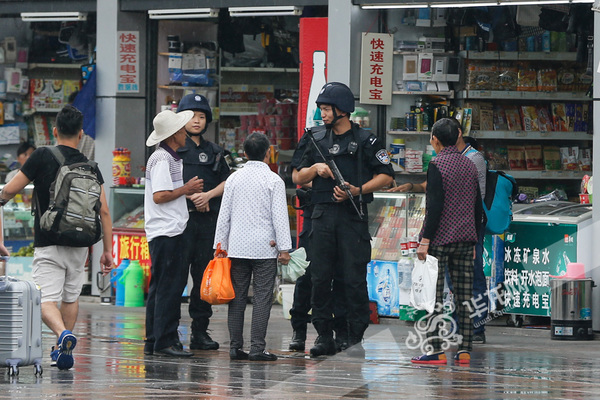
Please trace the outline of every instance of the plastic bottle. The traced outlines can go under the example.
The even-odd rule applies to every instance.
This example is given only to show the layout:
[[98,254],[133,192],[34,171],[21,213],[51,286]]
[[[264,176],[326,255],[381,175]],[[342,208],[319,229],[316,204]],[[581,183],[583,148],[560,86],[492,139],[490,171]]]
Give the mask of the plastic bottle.
[[412,271],[414,264],[414,260],[409,257],[401,257],[398,263],[398,272],[399,278],[398,282],[399,288],[407,290],[411,289],[412,281]]
[[112,168],[113,182],[113,186],[118,186],[121,177],[129,178],[131,175],[131,162],[130,151],[125,148],[116,148],[113,152]]
[[125,292],[124,307],[144,307],[144,272],[138,260],[133,260],[130,264],[124,271],[122,276],[119,281],[124,284]]
[[[310,87],[307,105],[306,120],[306,128],[315,126],[315,109],[317,109],[316,100],[321,90],[326,83],[325,70],[326,54],[322,51],[315,51],[313,54],[313,74]],[[320,111],[319,116],[320,118]]]
[[121,279],[125,270],[129,265],[131,261],[127,258],[123,258],[120,263],[119,266],[111,271],[111,282],[114,290],[115,296],[115,306],[123,306],[125,299],[125,288],[121,281]]
[[544,31],[544,33],[542,35],[542,51],[545,52],[550,52],[551,48],[551,36],[549,31]]

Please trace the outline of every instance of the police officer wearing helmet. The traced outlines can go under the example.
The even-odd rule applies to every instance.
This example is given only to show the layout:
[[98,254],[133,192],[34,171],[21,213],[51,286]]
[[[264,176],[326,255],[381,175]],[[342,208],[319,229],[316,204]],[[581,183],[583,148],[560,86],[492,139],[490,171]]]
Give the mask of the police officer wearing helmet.
[[361,342],[369,321],[369,302],[367,290],[366,272],[371,253],[366,204],[372,201],[374,192],[393,183],[394,173],[384,144],[374,135],[350,121],[349,117],[354,110],[354,96],[350,89],[342,83],[333,82],[325,84],[316,100],[325,126],[312,128],[314,138],[324,156],[333,159],[341,173],[354,199],[356,207],[363,215],[359,216],[345,191],[336,185],[331,170],[313,144],[304,154],[294,183],[302,185],[312,181],[312,201],[314,205],[312,217],[311,248],[312,296],[312,322],[319,335],[311,351],[311,356],[332,355],[337,352],[333,338],[333,306],[332,283],[334,276],[342,274],[345,296],[346,317],[348,322],[348,355],[365,356]]
[[189,94],[182,98],[178,107],[178,112],[189,110],[194,111],[194,117],[184,126],[187,132],[186,145],[176,151],[183,161],[183,176],[185,181],[196,175],[204,181],[204,188],[202,192],[189,196],[187,200],[189,219],[183,235],[186,261],[190,265],[190,269],[193,280],[193,287],[190,293],[189,313],[192,320],[192,327],[190,349],[203,350],[215,350],[219,349],[219,344],[211,339],[207,331],[212,311],[211,305],[200,299],[200,288],[203,274],[214,253],[213,244],[218,214],[225,183],[230,171],[229,167],[225,160],[224,149],[217,145],[207,140],[203,136],[212,120],[212,112],[206,97],[198,94]]

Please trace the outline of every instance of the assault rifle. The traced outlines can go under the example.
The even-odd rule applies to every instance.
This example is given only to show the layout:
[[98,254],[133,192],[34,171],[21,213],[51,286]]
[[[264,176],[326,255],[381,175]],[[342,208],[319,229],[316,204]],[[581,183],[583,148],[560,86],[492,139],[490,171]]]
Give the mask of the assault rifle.
[[349,200],[360,218],[363,219],[364,215],[357,206],[354,201],[354,197],[351,192],[349,187],[344,184],[345,181],[335,162],[331,156],[327,157],[324,155],[320,147],[314,138],[311,128],[305,128],[305,134],[307,134],[313,145],[333,173],[334,179],[337,186],[344,190],[347,195]]

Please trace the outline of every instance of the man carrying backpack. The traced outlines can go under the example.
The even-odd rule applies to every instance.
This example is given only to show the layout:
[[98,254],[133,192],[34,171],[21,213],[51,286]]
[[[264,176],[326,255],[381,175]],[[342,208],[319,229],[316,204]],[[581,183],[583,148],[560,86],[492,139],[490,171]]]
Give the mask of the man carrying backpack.
[[[51,354],[52,364],[62,370],[70,369],[74,363],[72,352],[78,340],[72,332],[78,315],[78,300],[84,281],[84,268],[88,255],[88,248],[102,237],[103,249],[100,262],[103,273],[108,273],[112,267],[112,224],[103,186],[103,179],[96,163],[90,161],[76,149],[83,134],[82,126],[83,116],[79,110],[68,104],[57,115],[53,135],[56,139],[58,152],[51,147],[43,147],[36,149],[13,179],[6,184],[0,195],[0,205],[4,205],[28,184],[33,181],[35,201],[33,279],[41,289],[42,303],[41,308],[43,321],[58,338],[57,345],[53,347]],[[77,185],[87,185],[87,192],[93,196],[81,195],[78,207],[83,222],[82,226],[71,226],[70,222],[54,214],[58,220],[49,231],[42,221],[56,211],[60,203],[55,201],[65,190],[77,192]],[[64,210],[73,214],[75,205],[67,204]],[[64,180],[70,182],[70,188],[59,183]],[[74,179],[64,179],[67,174]]]

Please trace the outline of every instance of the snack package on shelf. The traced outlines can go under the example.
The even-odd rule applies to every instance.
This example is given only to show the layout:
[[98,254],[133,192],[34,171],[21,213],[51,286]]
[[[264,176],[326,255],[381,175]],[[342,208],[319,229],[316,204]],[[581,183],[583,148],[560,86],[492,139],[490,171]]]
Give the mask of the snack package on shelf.
[[494,116],[493,109],[491,108],[481,108],[480,113],[480,130],[485,131],[490,131],[494,130]]
[[498,170],[505,170],[509,169],[508,154],[507,148],[504,146],[496,146],[488,148],[485,152],[485,157],[488,162],[489,169]]
[[590,171],[592,170],[591,149],[587,148],[583,148],[585,149],[579,149],[579,155],[578,159],[579,165],[579,169],[582,171]]
[[539,131],[545,132],[549,131],[553,131],[554,129],[548,108],[544,104],[536,107],[538,127]]
[[566,112],[567,130],[567,131],[572,132],[574,131],[575,123],[575,103],[566,103],[565,108]]
[[525,150],[524,146],[512,145],[508,145],[508,158],[511,171],[512,170],[526,170],[527,165],[526,162]]
[[579,164],[578,160],[579,154],[579,149],[576,145],[571,147],[560,147],[561,160],[562,170],[568,170],[572,171],[579,170]]
[[551,103],[551,109],[553,126],[555,131],[568,131],[568,127],[566,114],[566,110],[565,103]]
[[462,131],[464,136],[469,136],[471,130],[472,124],[472,109],[470,108],[466,108],[463,110]]
[[507,120],[506,114],[504,108],[501,106],[496,106],[493,111],[493,118],[494,130],[500,131],[504,131],[508,129]]
[[514,131],[523,129],[521,122],[521,116],[517,108],[511,106],[505,108],[506,119],[508,130]]
[[537,90],[545,92],[553,92],[557,91],[558,87],[557,80],[557,73],[555,69],[542,69],[537,71]]
[[518,68],[510,63],[501,63],[498,69],[498,90],[513,91],[517,91],[518,81]]
[[537,91],[537,73],[535,69],[529,68],[526,64],[521,64],[519,68],[518,77],[517,91]]
[[572,92],[576,90],[575,81],[576,76],[575,71],[571,68],[563,67],[558,70],[557,77],[558,91],[565,92]]
[[526,145],[525,148],[526,166],[527,170],[544,170],[544,162],[542,152],[542,145]]
[[467,66],[466,89],[471,90],[494,90],[498,88],[498,72],[495,63],[483,62],[470,62]]
[[558,146],[543,146],[544,169],[550,171],[557,170],[561,170],[561,156],[560,151]]
[[524,131],[539,131],[538,118],[537,112],[535,106],[521,106],[522,126]]
[[481,103],[477,102],[469,102],[465,103],[465,108],[467,108],[471,109],[471,129],[474,130],[481,130],[480,117]]
[[575,103],[575,116],[574,127],[574,131],[578,132],[585,131],[583,128],[583,104],[581,103]]

